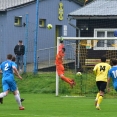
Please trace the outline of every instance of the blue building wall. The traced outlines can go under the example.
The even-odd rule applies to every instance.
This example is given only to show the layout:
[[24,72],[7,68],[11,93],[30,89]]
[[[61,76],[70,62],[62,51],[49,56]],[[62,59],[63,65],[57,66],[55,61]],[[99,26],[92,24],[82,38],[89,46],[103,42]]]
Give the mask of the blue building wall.
[[4,59],[6,59],[6,56],[4,56],[5,52],[4,50],[7,50],[7,45],[5,44],[4,35],[6,35],[5,31],[6,29],[4,25],[6,21],[7,23],[7,17],[5,12],[1,12],[3,13],[0,13],[0,62]]
[[[23,40],[23,41],[25,45],[25,40],[26,28],[23,26],[20,27],[14,26],[14,17],[17,16],[22,16],[22,24],[26,22],[26,15],[28,12],[29,18],[28,37],[28,61],[31,62],[33,61],[34,51],[34,43],[35,33],[35,29],[36,23],[35,25],[36,19],[36,3],[32,3],[32,4],[24,6],[18,8],[18,7],[7,11],[7,13],[3,15],[5,16],[0,17],[0,25],[2,32],[0,32],[0,40],[2,40],[1,45],[2,51],[1,49],[2,57],[0,55],[0,61],[2,61],[6,59],[6,55],[10,53],[13,54],[14,54],[14,47],[18,42],[19,40]],[[55,34],[56,36],[55,26],[58,25],[62,25],[62,35],[60,36],[64,36],[63,33],[63,25],[67,25],[67,35],[68,37],[72,37],[76,36],[76,29],[69,25],[68,22],[67,18],[67,14],[81,7],[81,6],[73,2],[70,2],[66,0],[62,1],[62,2],[64,6],[64,18],[62,21],[58,20],[58,12],[59,4],[60,0],[46,0],[39,2],[39,19],[46,19],[46,24],[50,24],[49,23],[53,25],[53,27],[50,31],[46,28],[38,28],[38,44],[37,48],[40,49],[52,47],[56,46],[56,41]],[[76,24],[75,20],[73,23],[74,24]],[[46,53],[44,54],[46,55]],[[44,57],[46,58],[46,56]]]

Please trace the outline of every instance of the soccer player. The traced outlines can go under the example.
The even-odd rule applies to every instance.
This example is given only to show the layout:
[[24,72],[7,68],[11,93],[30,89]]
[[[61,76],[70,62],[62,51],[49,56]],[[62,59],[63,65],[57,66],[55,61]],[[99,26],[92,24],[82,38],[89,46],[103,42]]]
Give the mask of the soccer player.
[[[16,59],[13,55],[12,60],[16,66],[17,69],[17,64],[15,63]],[[24,100],[24,98],[21,98],[21,102],[25,101]],[[19,95],[20,97],[20,94],[18,88],[17,89]]]
[[0,67],[0,71],[1,70],[3,74],[2,79],[2,83],[3,91],[4,92],[0,93],[0,98],[2,98],[8,95],[9,91],[13,92],[15,98],[18,104],[19,108],[19,110],[24,110],[24,108],[21,103],[20,98],[20,96],[18,94],[17,87],[16,83],[14,79],[14,75],[13,70],[15,73],[18,77],[18,78],[22,80],[22,78],[19,74],[17,69],[14,63],[15,62],[10,61],[12,60],[12,55],[10,54],[7,55],[7,60],[1,63]]
[[75,84],[74,80],[66,77],[64,75],[64,69],[63,62],[63,58],[65,54],[65,48],[61,48],[63,49],[57,53],[59,54],[56,55],[55,65],[56,63],[56,69],[59,77],[66,82],[70,84],[70,85],[72,89]]
[[[17,64],[15,64],[15,62],[16,58],[14,57],[12,57],[12,60],[16,66],[17,69]],[[3,98],[0,98],[0,103],[3,104]],[[21,102],[25,101],[24,100],[24,98],[21,98]],[[17,89],[19,96],[20,96],[19,90]]]
[[112,80],[114,89],[117,91],[117,60],[116,59],[112,59],[112,63],[113,67],[109,70],[108,76],[107,89],[109,92],[110,90],[109,85],[110,83],[111,78]]
[[107,63],[106,62],[106,57],[104,56],[101,57],[101,62],[96,65],[95,66],[93,70],[96,76],[96,84],[99,91],[96,96],[95,103],[96,109],[100,110],[100,104],[102,101],[106,87],[107,83],[108,71],[110,70],[111,66]]

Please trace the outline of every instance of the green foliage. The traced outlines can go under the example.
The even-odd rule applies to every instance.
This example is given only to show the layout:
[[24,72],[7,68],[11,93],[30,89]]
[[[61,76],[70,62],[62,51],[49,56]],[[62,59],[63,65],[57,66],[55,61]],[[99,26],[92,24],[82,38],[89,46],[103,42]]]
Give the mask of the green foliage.
[[21,82],[19,79],[17,79],[17,83],[19,88],[22,93],[55,93],[55,73],[51,73],[51,76],[50,73],[44,73],[46,72],[38,74],[35,75],[30,73],[26,74],[24,74],[22,75],[23,79]]
[[[56,88],[56,76],[55,72],[39,72],[39,73],[35,75],[31,73],[23,74],[22,73],[23,80],[17,79],[19,78],[15,78],[18,86],[19,91],[20,89],[21,94],[27,93],[27,94],[31,93],[40,94],[40,93],[47,94],[55,94]],[[87,72],[82,73],[82,76],[76,76],[75,73],[68,71],[65,72],[65,76],[75,80],[76,84],[73,89],[71,88],[69,84],[60,79],[59,80],[59,95],[84,95],[90,97],[94,97],[98,91],[96,85],[95,79],[95,75],[91,72],[93,71],[87,70]],[[116,97],[117,95],[117,94],[113,88],[113,86],[111,86],[111,91],[105,95],[107,98],[110,97]],[[0,90],[2,91],[2,86],[1,84],[0,86]],[[0,79],[0,85],[1,83],[1,81]]]

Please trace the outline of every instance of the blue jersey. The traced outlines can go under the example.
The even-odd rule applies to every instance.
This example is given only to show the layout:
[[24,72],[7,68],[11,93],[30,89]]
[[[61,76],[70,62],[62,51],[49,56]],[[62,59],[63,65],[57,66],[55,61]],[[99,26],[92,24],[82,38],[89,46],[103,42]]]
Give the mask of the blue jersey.
[[11,67],[15,66],[14,62],[13,62],[9,60],[8,60],[4,62],[0,65],[0,69],[2,70],[3,76],[3,77],[7,77],[11,75],[13,75],[13,68]]
[[109,71],[108,76],[110,78],[112,78],[114,88],[117,90],[117,66],[113,66]]
[[12,61],[14,64],[17,69],[17,64],[16,63]]

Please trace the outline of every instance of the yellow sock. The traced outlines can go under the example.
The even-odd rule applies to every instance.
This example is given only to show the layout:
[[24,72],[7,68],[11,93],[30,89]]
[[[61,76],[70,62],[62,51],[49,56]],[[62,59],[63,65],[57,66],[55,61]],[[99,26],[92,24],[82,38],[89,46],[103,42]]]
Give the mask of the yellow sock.
[[96,99],[97,101],[100,95],[99,91],[96,96]]
[[103,97],[104,96],[99,96],[97,104],[98,107],[102,101]]

